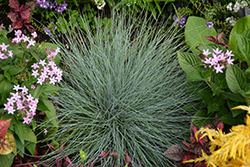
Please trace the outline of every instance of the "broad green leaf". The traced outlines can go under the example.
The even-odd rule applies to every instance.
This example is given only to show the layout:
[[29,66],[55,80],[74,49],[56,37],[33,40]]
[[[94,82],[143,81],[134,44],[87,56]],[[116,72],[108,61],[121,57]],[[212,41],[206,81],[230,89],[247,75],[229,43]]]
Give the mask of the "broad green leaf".
[[24,148],[24,144],[22,143],[17,135],[14,135],[15,139],[16,146],[18,151],[18,154],[22,157],[24,157],[25,149]]
[[37,109],[45,112],[45,113],[48,118],[48,119],[52,119],[51,122],[54,126],[58,127],[58,121],[56,117],[55,119],[56,113],[56,111],[54,106],[49,100],[42,97],[40,97],[39,102],[37,106]]
[[17,74],[21,72],[24,68],[25,67],[19,67],[17,68],[12,68],[9,70],[9,74],[12,76]]
[[5,66],[1,66],[1,69],[5,71],[6,69],[6,71],[14,67],[10,65],[3,65]]
[[36,146],[36,144],[32,142],[26,142],[25,140],[25,146],[29,152],[33,155],[34,155]]
[[186,25],[185,26],[185,40],[187,44],[190,48],[192,52],[197,54],[200,52],[194,48],[198,46],[201,44],[205,45],[206,44],[211,44],[214,43],[204,38],[206,36],[211,36],[216,37],[217,33],[213,27],[210,29],[209,30],[207,26],[206,28],[206,20],[200,17],[192,16],[190,16],[187,21]]
[[229,99],[233,101],[240,102],[245,102],[245,99],[241,96],[239,94],[235,94],[230,92],[224,92],[222,93],[224,97]]
[[8,79],[9,82],[11,79],[11,77],[8,71],[5,70],[4,72],[4,76]]
[[43,86],[43,91],[46,93],[51,93],[51,94],[56,92],[57,91],[61,89],[61,87],[54,86],[49,84],[47,84]]
[[235,107],[239,105],[242,105],[242,103],[239,103],[231,100],[227,100],[228,107],[229,107],[231,111],[234,118],[235,117],[239,115],[244,112],[246,112],[246,111],[239,109],[237,109],[231,110],[231,108]]
[[229,38],[229,42],[228,44],[231,50],[237,51],[237,42],[236,38],[235,33],[240,34],[241,34],[250,28],[250,15],[249,15],[247,16],[246,16],[238,20],[236,24],[231,31]]
[[213,124],[214,117],[213,119],[212,114],[207,114],[207,111],[205,110],[201,110],[199,111],[193,116],[192,121],[196,126],[200,128],[201,126],[209,124]]
[[0,74],[0,82],[5,78],[3,74]]
[[34,98],[39,98],[40,94],[41,95],[43,87],[42,89],[42,85],[37,85],[35,89],[33,89],[35,90],[31,92],[34,92],[33,95]]
[[229,65],[231,66],[227,67],[226,74],[226,79],[229,89],[234,93],[238,93],[242,90],[246,90],[245,89],[247,82],[245,77],[243,73],[240,69],[240,68],[234,65]]
[[203,64],[202,63],[199,57],[194,55],[194,54],[183,52],[177,52],[179,63],[181,67],[187,74],[188,76],[189,74],[189,78],[190,82],[192,79],[193,81],[202,80],[203,78],[202,79],[200,72],[194,67],[199,65]]
[[24,132],[23,130],[24,136],[24,140],[29,141],[35,143],[37,143],[37,139],[35,134],[34,133],[28,125],[24,124],[23,126]]
[[2,155],[6,155],[10,153],[15,149],[16,149],[16,145],[15,140],[13,135],[7,132],[4,136],[0,137],[0,154]]
[[187,74],[187,81],[200,81],[204,80],[200,75],[200,73],[196,70],[192,71]]
[[213,93],[213,97],[214,95],[218,95],[224,92],[224,90],[220,89],[216,83],[212,82],[211,85]]
[[6,79],[5,79],[1,81],[0,84],[0,95],[3,96],[1,97],[6,99],[9,95],[10,92],[12,88],[12,86],[11,82]]
[[4,155],[0,155],[0,166],[3,167],[11,167],[14,160],[14,156],[15,158],[14,154],[10,153],[11,154]]
[[232,113],[228,113],[228,114],[223,115],[219,120],[226,124],[231,125],[245,124],[244,123],[244,117],[243,115],[239,115],[235,117],[233,117]]
[[21,121],[17,121],[15,125],[14,124],[15,130],[15,132],[19,138],[22,143],[24,144],[24,132],[23,123]]
[[40,60],[38,56],[34,51],[31,50],[29,51],[32,56],[34,57],[37,62],[39,62],[39,60]]
[[235,37],[237,41],[237,45],[239,52],[237,52],[238,57],[242,60],[246,61],[248,64],[249,67],[250,63],[250,39],[247,38],[243,36],[236,33],[235,32]]

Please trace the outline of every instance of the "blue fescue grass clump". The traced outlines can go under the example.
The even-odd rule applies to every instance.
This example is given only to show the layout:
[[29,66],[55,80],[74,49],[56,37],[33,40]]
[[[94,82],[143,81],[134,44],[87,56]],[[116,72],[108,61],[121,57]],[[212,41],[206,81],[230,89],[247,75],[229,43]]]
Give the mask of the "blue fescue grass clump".
[[[79,28],[74,29],[74,31],[68,30],[68,35],[61,41],[54,39],[56,44],[61,47],[61,53],[63,61],[64,80],[60,85],[62,88],[57,96],[51,98],[57,103],[59,113],[58,117],[60,126],[55,136],[46,140],[54,139],[60,143],[65,143],[63,154],[70,157],[74,164],[81,164],[79,150],[82,150],[87,153],[87,157],[84,163],[88,164],[91,160],[96,161],[100,154],[104,151],[112,153],[114,151],[118,153],[118,157],[104,157],[110,162],[103,165],[110,167],[116,165],[125,166],[125,150],[131,158],[133,166],[137,166],[135,162],[138,161],[142,163],[146,166],[159,167],[167,166],[170,162],[162,154],[168,147],[181,141],[184,139],[184,134],[188,132],[192,113],[188,113],[182,109],[183,106],[193,100],[192,96],[186,93],[186,81],[185,76],[178,63],[176,56],[176,51],[180,50],[182,34],[173,26],[166,27],[168,20],[164,21],[159,20],[155,21],[152,16],[145,14],[139,17],[144,18],[140,20],[127,14],[114,12],[111,17],[109,24],[102,25],[97,19],[95,33],[85,23],[85,16],[81,16],[84,32]],[[66,43],[69,47],[65,48]]]

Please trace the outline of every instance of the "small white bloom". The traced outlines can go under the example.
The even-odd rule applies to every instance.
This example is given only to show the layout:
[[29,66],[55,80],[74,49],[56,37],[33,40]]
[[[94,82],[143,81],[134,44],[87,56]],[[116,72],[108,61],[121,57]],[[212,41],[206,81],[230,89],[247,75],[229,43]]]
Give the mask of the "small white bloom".
[[242,5],[238,2],[240,1],[236,1],[235,5],[234,6],[234,12],[238,12],[241,6]]
[[249,4],[245,1],[242,1],[241,4],[241,8],[247,7],[248,5]]
[[232,2],[231,2],[227,5],[226,9],[227,7],[227,11],[228,10],[232,11]]
[[101,10],[103,9],[106,4],[107,3],[103,0],[95,0],[95,2],[97,6],[98,9]]

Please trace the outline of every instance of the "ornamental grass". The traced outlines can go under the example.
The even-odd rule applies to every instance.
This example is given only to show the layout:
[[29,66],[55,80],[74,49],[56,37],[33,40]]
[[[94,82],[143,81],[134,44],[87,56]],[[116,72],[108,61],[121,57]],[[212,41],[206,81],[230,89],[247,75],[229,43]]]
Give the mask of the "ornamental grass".
[[[169,25],[168,19],[162,20],[156,20],[145,11],[140,16],[136,17],[122,11],[114,11],[109,19],[110,23],[104,25],[96,18],[94,30],[88,26],[85,16],[81,16],[82,22],[77,24],[84,26],[84,30],[75,26],[75,21],[68,22],[76,28],[63,29],[69,33],[61,40],[54,38],[54,42],[61,47],[63,81],[59,84],[62,88],[57,96],[50,97],[57,104],[59,128],[55,135],[46,138],[46,142],[53,140],[64,145],[61,154],[57,154],[59,150],[47,155],[47,161],[54,163],[53,159],[69,156],[73,164],[82,164],[79,152],[81,150],[87,153],[84,165],[91,164],[98,166],[125,166],[129,157],[125,157],[125,152],[131,159],[128,166],[166,167],[172,162],[161,154],[169,147],[188,138],[189,128],[191,117],[194,113],[188,113],[182,107],[194,99],[193,95],[186,92],[186,77],[179,65],[176,56],[176,51],[183,50],[183,42],[179,39],[183,36],[174,25]],[[100,156],[104,151],[108,154],[114,152],[116,156]]]

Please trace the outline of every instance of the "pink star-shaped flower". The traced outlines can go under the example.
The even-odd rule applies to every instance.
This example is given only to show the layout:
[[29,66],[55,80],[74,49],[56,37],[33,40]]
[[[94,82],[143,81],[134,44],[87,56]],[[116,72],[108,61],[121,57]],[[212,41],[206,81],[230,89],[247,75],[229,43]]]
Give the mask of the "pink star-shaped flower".
[[5,45],[5,43],[2,43],[2,45],[0,45],[2,51],[7,51],[7,46],[8,48],[9,44],[7,45]]
[[37,33],[35,31],[32,33],[31,34],[35,40],[36,36],[37,38]]
[[29,40],[29,45],[31,46],[35,46],[35,43],[36,41],[32,39]]
[[14,85],[13,91],[14,90],[19,91],[17,90],[21,89],[19,85]]
[[39,68],[39,67],[38,63],[34,63],[31,67],[35,69]]
[[218,47],[216,50],[214,48],[213,50],[216,55],[220,54],[222,51],[221,49],[220,51]]
[[23,85],[22,92],[23,93],[27,94],[28,92],[28,90],[25,85],[24,87]]
[[220,73],[218,72],[223,73],[222,69],[224,68],[224,65],[219,66],[221,65],[220,64],[216,64],[218,65],[213,68],[216,70],[216,73]]
[[32,70],[32,72],[31,76],[34,76],[36,79],[38,75],[39,75],[38,70]]
[[210,54],[212,53],[208,51],[210,50],[209,49],[205,50],[203,48],[203,55],[207,56],[206,57]]
[[22,31],[20,30],[14,30],[15,34],[15,36],[21,36],[22,35]]

